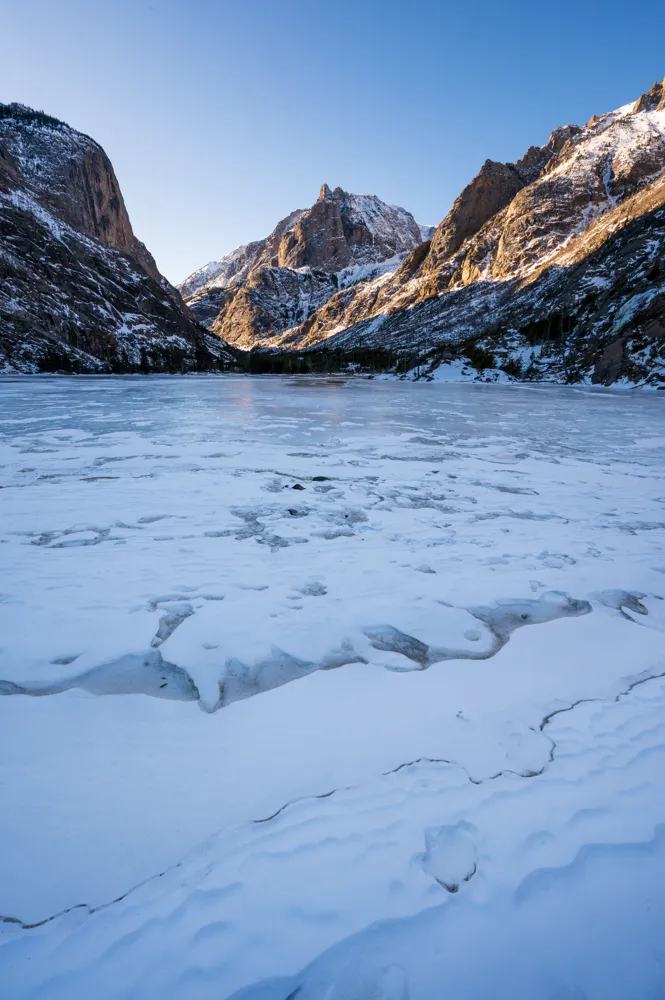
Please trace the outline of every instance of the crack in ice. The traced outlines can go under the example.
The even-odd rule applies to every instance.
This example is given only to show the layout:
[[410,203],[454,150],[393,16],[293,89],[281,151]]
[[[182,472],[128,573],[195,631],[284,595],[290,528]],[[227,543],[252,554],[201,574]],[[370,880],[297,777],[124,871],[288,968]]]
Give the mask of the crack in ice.
[[[160,872],[143,879],[112,900],[96,905],[81,903],[75,904],[38,921],[26,922],[17,917],[0,914],[0,923],[18,926],[21,930],[34,930],[77,910],[84,910],[87,916],[91,916],[122,901],[143,887],[184,866],[186,859],[182,859]],[[547,760],[539,771],[518,772],[511,769],[504,769],[477,779],[473,778],[466,767],[458,762],[447,758],[432,758],[424,756],[405,762],[381,774],[385,777],[395,774],[404,769],[421,763],[442,764],[460,769],[471,784],[480,785],[507,775],[528,779],[541,776],[546,772],[548,765],[555,762],[557,745],[548,735],[551,745]],[[581,704],[617,703],[631,694],[634,689],[651,681],[665,678],[665,670],[633,680],[625,689],[610,697],[585,698],[579,699],[566,706],[553,711],[543,718],[537,729],[542,732],[556,716],[572,711]],[[268,816],[249,821],[255,825],[271,822],[293,806],[301,803],[327,799],[339,793],[357,790],[361,785],[350,785],[333,788],[327,792],[301,796],[287,801]],[[475,873],[475,869],[469,877],[468,881]],[[532,727],[528,727],[532,731],[537,731]]]

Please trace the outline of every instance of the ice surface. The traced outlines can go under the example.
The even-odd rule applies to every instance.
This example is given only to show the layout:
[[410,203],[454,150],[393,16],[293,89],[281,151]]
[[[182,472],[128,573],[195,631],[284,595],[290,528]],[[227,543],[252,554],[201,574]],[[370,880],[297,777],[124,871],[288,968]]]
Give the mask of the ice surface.
[[642,1000],[662,989],[665,718],[665,420],[660,396],[583,388],[236,377],[57,379],[0,380],[0,769],[0,980],[8,1000],[215,998],[411,998],[480,998]]

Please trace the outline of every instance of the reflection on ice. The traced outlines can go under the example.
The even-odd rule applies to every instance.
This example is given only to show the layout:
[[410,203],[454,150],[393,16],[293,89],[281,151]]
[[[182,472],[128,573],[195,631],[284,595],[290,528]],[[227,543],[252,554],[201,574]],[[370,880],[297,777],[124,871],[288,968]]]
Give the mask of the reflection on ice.
[[665,593],[663,401],[658,394],[531,386],[403,384],[358,379],[150,378],[0,379],[0,695],[0,843],[0,980],[8,1000],[121,1000],[219,1000],[237,993],[247,1000],[380,1000],[431,1000],[443,990],[458,1000],[527,997],[531,1000],[642,1000],[660,987],[662,841]]

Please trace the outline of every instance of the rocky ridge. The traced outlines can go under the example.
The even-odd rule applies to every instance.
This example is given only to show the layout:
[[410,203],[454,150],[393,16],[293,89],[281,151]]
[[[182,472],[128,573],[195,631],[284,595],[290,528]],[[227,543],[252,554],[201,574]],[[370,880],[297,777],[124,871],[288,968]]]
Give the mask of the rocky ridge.
[[339,290],[395,270],[409,253],[434,231],[432,227],[419,226],[405,209],[388,205],[375,196],[350,194],[338,187],[332,190],[324,183],[317,200],[310,209],[294,211],[281,221],[267,238],[237,248],[228,255],[201,268],[178,286],[188,306],[203,324],[236,347],[248,350],[258,340],[290,328],[304,320],[323,305]]
[[112,166],[98,143],[53,118],[19,105],[0,105],[0,372],[55,371],[105,372],[215,370],[235,364],[239,347],[250,370],[301,371],[341,368],[412,371],[419,377],[524,378],[665,386],[665,80],[628,105],[588,120],[587,125],[556,128],[545,145],[532,147],[515,163],[486,162],[436,229],[419,226],[408,212],[368,195],[355,195],[324,185],[313,207],[289,213],[266,239],[245,245],[194,273],[180,287],[190,309],[159,272],[151,255],[134,235]]
[[211,370],[227,366],[233,359],[225,345],[198,325],[186,309],[178,292],[161,276],[149,251],[134,235],[113,167],[102,148],[93,140],[56,119],[18,104],[0,105],[0,371],[26,373],[43,371],[104,372]]
[[[412,360],[412,367],[426,377],[439,377],[453,361],[462,362],[469,377],[489,379],[499,377],[639,383],[665,385],[665,183],[665,85],[662,81],[633,103],[592,119],[583,127],[571,125],[556,129],[543,147],[531,147],[516,164],[487,161],[456,201],[431,238],[414,249],[394,271],[340,290],[305,320],[276,335],[257,337],[253,346],[282,351],[323,352],[345,361],[371,362],[372,351]],[[311,360],[314,367],[325,364],[320,358]]]

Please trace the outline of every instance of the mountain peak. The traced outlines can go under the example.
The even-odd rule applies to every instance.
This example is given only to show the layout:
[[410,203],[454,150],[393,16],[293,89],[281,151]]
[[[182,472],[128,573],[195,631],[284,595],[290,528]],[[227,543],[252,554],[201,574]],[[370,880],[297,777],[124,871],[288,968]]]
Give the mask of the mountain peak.
[[200,269],[179,286],[190,308],[203,323],[223,337],[231,336],[235,345],[250,348],[267,335],[278,333],[307,319],[311,312],[322,306],[338,291],[360,281],[366,281],[395,269],[404,257],[432,235],[430,227],[420,227],[406,209],[384,203],[375,195],[351,193],[324,183],[316,202],[307,209],[293,212],[279,223],[270,235]]
[[665,110],[665,78],[661,81],[656,81],[648,92],[640,96],[633,107],[633,113],[637,113],[642,111]]
[[324,183],[321,188],[317,202],[332,201],[344,201],[348,194],[340,186],[336,186],[332,191],[326,183]]

